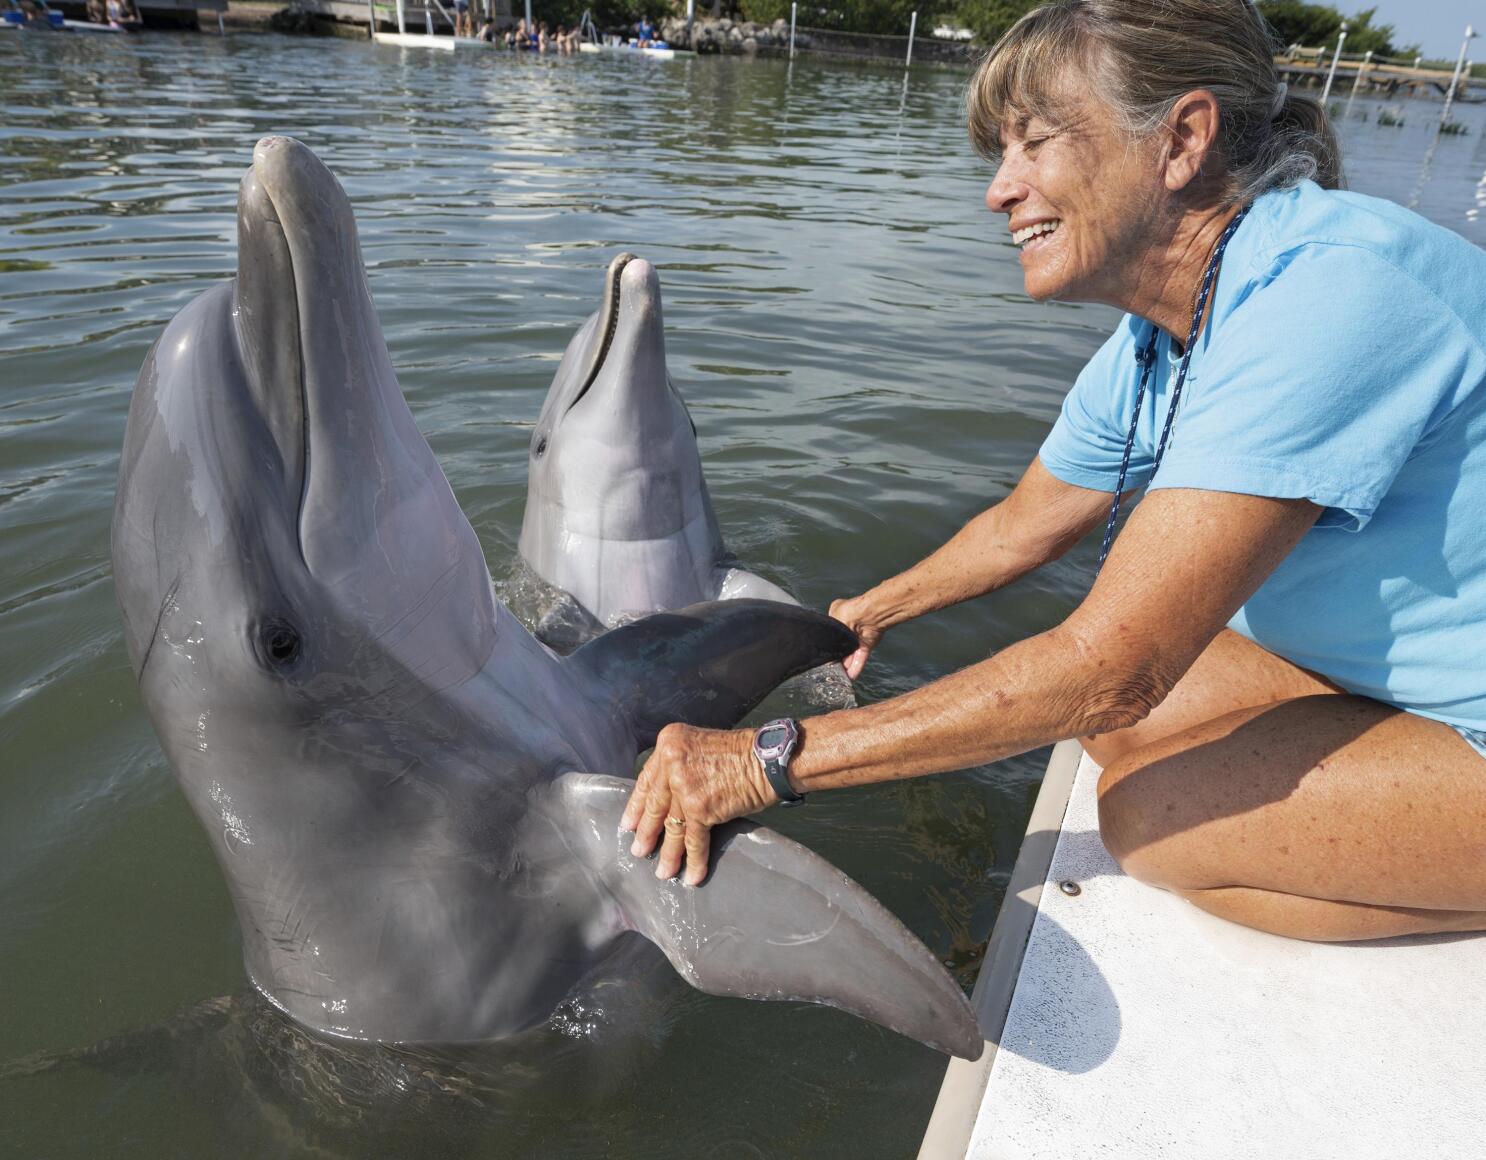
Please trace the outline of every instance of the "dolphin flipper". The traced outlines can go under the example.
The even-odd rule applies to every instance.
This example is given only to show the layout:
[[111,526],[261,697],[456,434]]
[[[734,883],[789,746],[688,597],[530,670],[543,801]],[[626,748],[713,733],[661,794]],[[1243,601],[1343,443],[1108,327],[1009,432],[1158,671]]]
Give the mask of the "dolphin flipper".
[[687,982],[706,993],[757,999],[797,1000],[836,1007],[951,1054],[974,1060],[982,1053],[983,1038],[966,997],[931,952],[886,909],[847,875],[799,844],[752,822],[733,822],[714,831],[711,872],[701,888],[656,879],[650,862],[629,855],[629,835],[618,833],[618,822],[634,783],[621,778],[569,772],[552,783],[559,808],[550,812],[569,852],[578,856],[622,911],[626,924],[657,945]]
[[611,631],[579,649],[563,663],[591,682],[599,699],[617,706],[629,719],[641,749],[650,747],[663,726],[675,722],[715,728],[730,728],[783,680],[824,663],[843,659],[857,647],[856,637],[845,625],[819,613],[774,601],[739,599],[693,605],[678,612],[655,614]]
[[777,601],[790,604],[799,604],[793,596],[777,585],[755,574],[734,566],[718,570],[718,600],[753,598]]

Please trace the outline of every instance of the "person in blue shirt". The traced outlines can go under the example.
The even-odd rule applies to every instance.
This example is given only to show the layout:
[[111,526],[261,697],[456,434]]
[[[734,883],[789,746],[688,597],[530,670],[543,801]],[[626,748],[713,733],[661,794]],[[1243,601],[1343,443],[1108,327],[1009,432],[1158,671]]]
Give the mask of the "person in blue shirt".
[[642,15],[636,26],[637,36],[637,46],[641,48],[650,47],[656,41],[655,29],[648,17]]
[[[886,630],[908,619],[1003,587],[1105,526],[1115,493],[1145,488],[1083,603],[1061,624],[928,686],[880,704],[802,721],[785,788],[798,793],[972,766],[1075,735],[1101,764],[1100,835],[1126,872],[1235,922],[1294,937],[1335,941],[1486,928],[1486,253],[1396,205],[1339,191],[1340,161],[1322,110],[1277,80],[1267,28],[1243,0],[1058,0],[1023,17],[994,48],[970,84],[970,131],[976,147],[999,163],[986,203],[1005,218],[1033,299],[1111,303],[1127,313],[1070,391],[1055,427],[1014,491],[915,567],[831,608],[862,640],[846,667],[854,677]],[[660,846],[658,873],[702,880],[713,825],[780,799],[748,733],[667,727],[643,770],[625,816],[639,854]]]

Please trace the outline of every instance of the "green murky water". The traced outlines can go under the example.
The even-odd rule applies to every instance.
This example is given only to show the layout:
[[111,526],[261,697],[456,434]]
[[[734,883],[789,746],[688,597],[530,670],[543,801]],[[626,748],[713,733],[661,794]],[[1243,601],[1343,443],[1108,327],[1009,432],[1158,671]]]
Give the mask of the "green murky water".
[[[915,1151],[945,1063],[936,1053],[830,1010],[706,998],[664,970],[644,972],[537,1043],[436,1058],[317,1045],[240,996],[244,985],[234,917],[208,848],[162,760],[125,664],[109,571],[107,535],[128,393],[147,346],[173,312],[234,269],[235,188],[257,137],[284,131],[303,138],[339,173],[356,206],[373,292],[409,403],[484,545],[497,582],[509,571],[522,512],[528,433],[564,343],[595,303],[600,273],[616,250],[633,249],[662,267],[672,374],[691,403],[720,520],[737,556],[818,607],[911,563],[1008,490],[1052,421],[1064,389],[1113,322],[1110,311],[1027,302],[1004,226],[979,205],[987,173],[963,142],[957,74],[710,59],[670,63],[407,52],[354,42],[269,38],[10,36],[0,39],[0,872],[0,1153],[21,1156],[907,1156]],[[961,774],[832,796],[770,821],[845,868],[898,913],[970,986],[1026,821],[1044,754]],[[1404,127],[1379,127],[1361,102],[1344,126],[1355,188],[1394,197],[1482,242],[1486,135],[1476,108],[1460,110],[1472,133],[1430,143],[1437,105],[1404,103]],[[902,692],[1060,619],[1088,584],[1090,546],[1010,591],[898,631],[880,650],[861,689],[865,700]]]

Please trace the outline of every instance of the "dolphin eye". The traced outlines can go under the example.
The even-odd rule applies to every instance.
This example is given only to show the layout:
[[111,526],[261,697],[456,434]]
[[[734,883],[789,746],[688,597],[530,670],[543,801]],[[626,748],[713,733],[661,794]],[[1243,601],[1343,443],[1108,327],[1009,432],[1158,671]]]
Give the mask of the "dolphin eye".
[[541,457],[547,451],[548,441],[546,436],[542,436],[537,442],[534,453],[536,457]]
[[263,657],[272,665],[279,668],[287,668],[297,660],[302,650],[302,642],[298,631],[286,621],[273,619],[264,622],[258,633]]

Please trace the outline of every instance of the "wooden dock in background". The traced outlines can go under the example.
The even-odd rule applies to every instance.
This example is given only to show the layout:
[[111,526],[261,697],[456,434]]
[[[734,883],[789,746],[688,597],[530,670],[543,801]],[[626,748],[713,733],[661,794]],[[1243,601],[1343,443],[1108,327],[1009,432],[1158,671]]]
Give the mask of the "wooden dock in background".
[[[1360,74],[1360,91],[1374,95],[1392,96],[1447,95],[1452,75],[1451,69],[1432,69],[1388,60],[1343,54],[1338,62],[1333,82],[1332,97],[1349,95]],[[1281,79],[1292,84],[1323,86],[1332,62],[1328,50],[1293,49],[1276,57],[1275,64]],[[1470,77],[1468,69],[1460,78],[1456,99],[1470,99],[1471,88],[1486,89],[1486,80]]]

